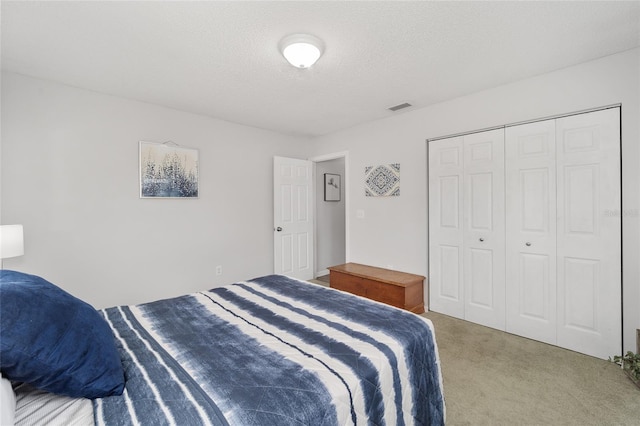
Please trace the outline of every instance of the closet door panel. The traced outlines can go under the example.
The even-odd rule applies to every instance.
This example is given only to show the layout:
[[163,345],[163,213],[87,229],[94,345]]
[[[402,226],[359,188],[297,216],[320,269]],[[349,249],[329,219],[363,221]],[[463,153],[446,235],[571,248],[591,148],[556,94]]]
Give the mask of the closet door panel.
[[619,107],[595,112],[557,119],[558,226],[558,345],[604,359],[621,351],[621,212]]
[[464,305],[462,235],[462,218],[463,146],[462,137],[430,142],[428,147],[429,161],[429,299],[429,309],[459,318],[464,318]]
[[552,344],[556,343],[556,177],[555,119],[515,126],[507,128],[505,137],[506,199],[506,331]]
[[494,328],[505,330],[505,255],[504,156],[504,130],[500,129],[468,135],[464,137],[464,164],[463,239],[465,310],[465,319]]
[[[438,295],[439,299],[449,300],[453,303],[461,305],[462,291],[460,270],[462,263],[460,247],[441,244],[437,247],[439,251],[434,261],[438,263],[435,266],[439,272],[439,288]],[[462,313],[453,316],[462,317]],[[442,307],[437,310],[442,312]]]
[[469,201],[468,211],[469,223],[469,230],[477,232],[492,232],[493,224],[493,200],[494,196],[493,192],[494,188],[493,181],[494,176],[493,172],[483,172],[479,173],[469,173],[466,178],[468,179]]
[[570,296],[565,299],[564,309],[565,313],[563,326],[576,330],[581,330],[587,333],[597,333],[598,325],[598,310],[597,303],[599,287],[602,280],[599,272],[600,262],[590,259],[565,257],[563,267],[564,273],[564,279],[565,295]]
[[[549,302],[550,294],[554,293],[551,287],[549,270],[550,268],[551,257],[544,254],[521,253],[517,268],[521,274],[521,278],[522,284],[517,302],[518,313],[521,317],[538,322],[549,323],[549,318],[552,316],[553,310]],[[552,336],[549,340],[555,343],[555,331],[554,327],[550,327]],[[509,329],[509,317],[508,319],[508,331]],[[517,333],[523,335],[523,333]]]
[[495,309],[493,295],[494,291],[493,272],[494,267],[493,250],[489,249],[484,249],[472,248],[467,251],[468,257],[468,264],[471,265],[470,270],[473,271],[468,277],[469,288],[471,292],[468,295],[468,305],[477,308],[491,310]]

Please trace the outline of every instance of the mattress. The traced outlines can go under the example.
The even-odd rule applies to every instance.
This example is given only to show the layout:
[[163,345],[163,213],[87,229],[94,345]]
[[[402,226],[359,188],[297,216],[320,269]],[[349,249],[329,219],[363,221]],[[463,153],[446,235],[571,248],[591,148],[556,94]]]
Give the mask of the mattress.
[[94,425],[94,414],[92,401],[84,398],[73,398],[65,396],[53,394],[33,387],[25,383],[16,386],[14,390],[16,397],[15,426],[87,426]]

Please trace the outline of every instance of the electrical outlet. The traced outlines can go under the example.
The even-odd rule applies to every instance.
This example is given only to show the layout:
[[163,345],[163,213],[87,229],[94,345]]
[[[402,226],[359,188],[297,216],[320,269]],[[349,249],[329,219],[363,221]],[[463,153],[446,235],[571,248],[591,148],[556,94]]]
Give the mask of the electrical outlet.
[[219,266],[216,266],[215,271],[217,276],[218,275],[219,276],[223,274],[222,266],[221,265],[217,265]]

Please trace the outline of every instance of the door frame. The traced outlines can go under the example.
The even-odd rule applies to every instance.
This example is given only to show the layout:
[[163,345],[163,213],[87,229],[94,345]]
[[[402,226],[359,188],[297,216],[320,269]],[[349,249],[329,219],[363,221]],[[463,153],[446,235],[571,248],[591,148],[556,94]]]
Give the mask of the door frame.
[[316,181],[317,177],[316,168],[316,163],[344,158],[344,178],[342,183],[344,190],[345,212],[345,262],[350,262],[350,216],[348,213],[350,210],[350,191],[349,180],[350,172],[349,151],[340,151],[307,158],[312,162],[312,171],[314,184],[313,187],[313,197],[314,223],[313,227],[314,245],[314,257],[313,261],[314,275],[318,272],[316,267],[317,263],[317,206]]

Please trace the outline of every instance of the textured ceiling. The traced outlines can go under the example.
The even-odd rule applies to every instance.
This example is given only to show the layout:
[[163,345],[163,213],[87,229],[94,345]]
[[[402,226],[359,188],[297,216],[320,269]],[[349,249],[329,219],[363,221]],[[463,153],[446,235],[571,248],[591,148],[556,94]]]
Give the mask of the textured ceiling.
[[[17,2],[1,1],[1,55],[2,69],[87,89],[156,104],[293,135],[317,136],[474,92],[634,48],[640,45],[640,2],[518,2],[396,2],[268,2],[149,2]],[[282,36],[303,31],[320,37],[326,45],[325,53],[313,67],[304,71],[290,66],[276,49]],[[415,106],[393,114],[387,108],[407,101]]]

